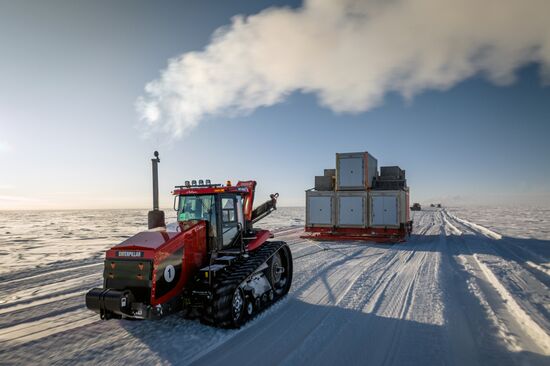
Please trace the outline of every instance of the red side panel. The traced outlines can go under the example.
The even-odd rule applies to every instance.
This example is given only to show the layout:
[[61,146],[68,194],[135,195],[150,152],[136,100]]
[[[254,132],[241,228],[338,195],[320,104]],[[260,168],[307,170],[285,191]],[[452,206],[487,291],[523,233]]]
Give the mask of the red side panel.
[[207,239],[206,222],[202,221],[190,230],[186,231],[184,235],[184,239],[186,242],[184,257],[184,271],[186,274],[186,280],[191,275],[193,275],[197,270],[206,265],[207,257]]
[[[153,261],[152,276],[152,283],[150,304],[154,306],[165,302],[180,294],[192,275],[207,263],[206,221],[193,221],[180,226],[178,232],[156,231],[149,231],[139,233],[107,251],[106,258],[135,260],[141,258]],[[166,280],[164,270],[169,264],[176,273],[173,281]]]
[[272,237],[272,235],[270,231],[266,230],[260,230],[256,232],[256,238],[247,245],[247,250],[252,251],[258,248],[263,244],[270,238]]
[[161,304],[180,294],[192,275],[206,263],[207,248],[206,247],[206,223],[201,221],[191,227],[162,248],[156,253],[154,266],[155,270],[153,274],[153,283],[157,283],[156,270],[161,264],[163,260],[167,260],[171,254],[183,247],[182,268],[180,277],[174,288],[165,294],[157,298],[155,295],[156,286],[153,286],[151,297],[151,305]]

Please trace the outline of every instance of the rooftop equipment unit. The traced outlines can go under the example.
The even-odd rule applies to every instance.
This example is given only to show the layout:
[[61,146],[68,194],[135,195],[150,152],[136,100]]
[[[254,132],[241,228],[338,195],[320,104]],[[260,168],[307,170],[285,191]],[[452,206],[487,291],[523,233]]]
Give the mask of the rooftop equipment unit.
[[318,191],[334,191],[334,180],[332,176],[328,176],[322,175],[324,176],[315,176],[315,190]]
[[378,176],[377,159],[375,158],[367,152],[357,152],[353,153],[336,153],[336,190],[366,190],[372,187],[374,180]]

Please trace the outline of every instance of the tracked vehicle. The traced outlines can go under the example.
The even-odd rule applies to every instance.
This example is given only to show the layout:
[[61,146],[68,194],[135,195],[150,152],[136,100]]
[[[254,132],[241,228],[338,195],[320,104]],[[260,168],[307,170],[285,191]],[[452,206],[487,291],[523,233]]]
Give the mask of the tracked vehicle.
[[269,200],[253,210],[256,181],[240,181],[235,185],[211,184],[209,180],[187,182],[174,188],[174,208],[177,212],[177,224],[164,227],[164,213],[158,210],[158,186],[156,176],[156,164],[159,160],[157,153],[153,163],[154,210],[149,212],[149,230],[139,233],[106,251],[104,274],[104,287],[91,289],[86,296],[86,306],[100,315],[101,319],[122,318],[153,319],[181,310],[185,316],[200,318],[201,322],[220,327],[238,327],[285,295],[291,286],[293,270],[291,251],[285,242],[272,240],[274,236],[270,231],[254,228],[254,224],[275,210],[278,194],[272,194]]

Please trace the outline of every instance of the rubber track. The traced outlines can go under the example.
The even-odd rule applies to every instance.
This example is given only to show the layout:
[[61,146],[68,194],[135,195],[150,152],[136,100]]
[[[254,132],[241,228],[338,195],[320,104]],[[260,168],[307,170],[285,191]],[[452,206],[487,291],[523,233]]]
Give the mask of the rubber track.
[[[243,282],[256,272],[261,265],[266,262],[278,251],[287,244],[284,242],[267,242],[258,249],[250,253],[248,258],[240,258],[227,268],[225,272],[218,277],[212,285],[213,298],[211,304],[206,306],[201,321],[218,327],[234,327],[232,316],[232,299],[235,289]],[[278,300],[275,297],[274,301]]]

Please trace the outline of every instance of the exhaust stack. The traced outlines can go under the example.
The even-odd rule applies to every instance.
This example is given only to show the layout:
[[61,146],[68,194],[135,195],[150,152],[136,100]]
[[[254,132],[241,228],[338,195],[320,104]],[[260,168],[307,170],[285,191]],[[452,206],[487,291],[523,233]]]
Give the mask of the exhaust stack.
[[155,158],[151,159],[152,165],[153,194],[153,210],[148,212],[148,228],[151,229],[159,227],[165,227],[165,216],[164,211],[159,210],[159,204],[158,181],[158,164],[160,160],[158,151],[155,151],[154,154]]

